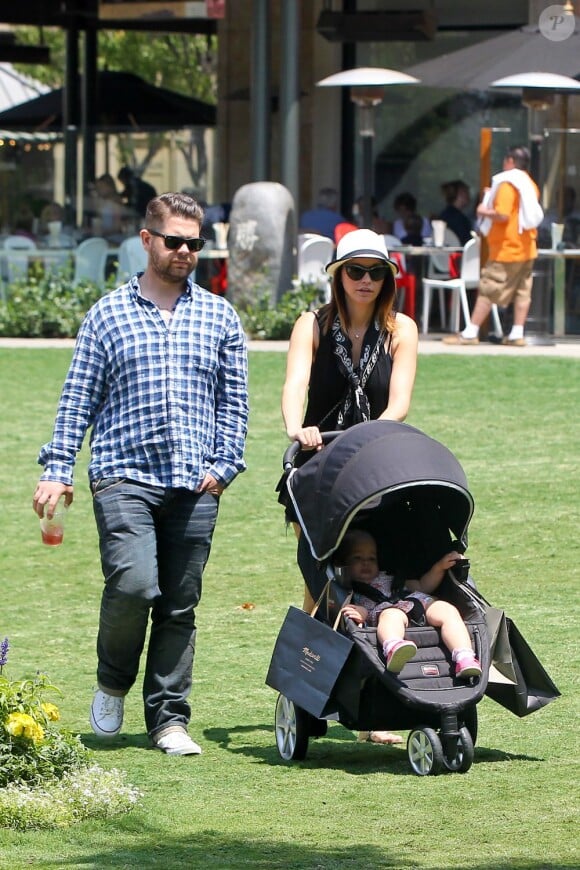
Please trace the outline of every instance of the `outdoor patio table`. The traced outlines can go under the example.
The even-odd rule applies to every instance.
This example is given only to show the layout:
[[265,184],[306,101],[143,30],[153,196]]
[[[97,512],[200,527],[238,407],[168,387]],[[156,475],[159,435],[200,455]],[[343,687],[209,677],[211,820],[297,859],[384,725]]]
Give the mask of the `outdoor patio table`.
[[580,248],[558,250],[549,248],[550,249],[538,249],[538,259],[548,259],[552,261],[553,294],[553,319],[552,334],[556,337],[563,337],[566,333],[566,260],[580,260]]

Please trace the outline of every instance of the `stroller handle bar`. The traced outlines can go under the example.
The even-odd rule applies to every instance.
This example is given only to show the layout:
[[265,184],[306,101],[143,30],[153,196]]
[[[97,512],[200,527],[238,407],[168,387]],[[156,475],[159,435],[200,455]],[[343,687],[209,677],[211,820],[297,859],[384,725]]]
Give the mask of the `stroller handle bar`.
[[[289,446],[283,455],[282,464],[284,472],[287,473],[294,467],[294,461],[301,448],[301,442],[295,439]],[[338,431],[333,431],[321,432],[323,444],[327,444],[343,433],[343,429]]]

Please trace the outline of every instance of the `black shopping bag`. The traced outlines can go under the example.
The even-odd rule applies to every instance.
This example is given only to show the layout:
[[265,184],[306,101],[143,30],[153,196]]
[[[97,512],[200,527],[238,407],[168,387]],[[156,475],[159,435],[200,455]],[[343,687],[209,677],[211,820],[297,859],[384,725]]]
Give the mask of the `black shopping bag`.
[[275,689],[312,715],[318,717],[323,717],[336,710],[335,702],[331,700],[331,696],[348,664],[352,661],[354,644],[351,640],[335,630],[337,621],[334,628],[314,618],[321,599],[311,614],[291,605],[277,637],[265,683]]
[[559,691],[513,621],[502,610],[486,605],[485,614],[490,642],[490,671],[486,695],[518,716],[523,717],[541,708],[560,696]]

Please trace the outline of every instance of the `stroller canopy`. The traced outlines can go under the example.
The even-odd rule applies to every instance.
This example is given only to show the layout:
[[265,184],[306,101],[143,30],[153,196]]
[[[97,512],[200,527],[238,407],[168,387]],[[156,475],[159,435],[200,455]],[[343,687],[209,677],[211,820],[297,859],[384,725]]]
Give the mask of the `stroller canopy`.
[[[473,502],[462,467],[452,453],[443,445],[417,429],[406,424],[389,421],[372,421],[356,425],[342,433],[300,467],[291,470],[288,479],[288,490],[313,558],[319,561],[327,559],[338,546],[345,532],[353,520],[368,517],[367,527],[395,553],[394,569],[414,572],[430,565],[450,549],[449,544],[454,536],[465,547],[467,528],[473,512]],[[418,546],[417,529],[429,529],[427,538],[422,530],[423,553]],[[415,559],[404,565],[403,551],[407,553],[407,563],[410,551],[414,551]]]

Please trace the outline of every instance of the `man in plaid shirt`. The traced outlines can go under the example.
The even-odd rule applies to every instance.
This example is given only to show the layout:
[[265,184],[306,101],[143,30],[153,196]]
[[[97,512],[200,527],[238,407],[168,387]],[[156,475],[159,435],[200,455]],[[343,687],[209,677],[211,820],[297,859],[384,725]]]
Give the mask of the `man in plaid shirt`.
[[38,516],[52,516],[60,499],[67,505],[73,501],[73,466],[87,430],[91,427],[89,472],[104,578],[97,646],[97,689],[89,712],[92,729],[101,738],[113,738],[121,731],[125,696],[136,680],[150,616],[151,626],[143,685],[145,723],[154,746],[171,755],[199,754],[201,749],[186,732],[192,710],[187,701],[191,688],[196,629],[195,615],[222,492],[245,467],[243,456],[248,414],[246,341],[239,317],[227,301],[197,286],[191,278],[204,240],[198,238],[204,213],[193,197],[169,192],[150,201],[141,238],[148,255],[147,269],[94,304],[81,326],[58,408],[52,441],[42,447],[38,462],[45,468],[34,494],[33,506]]

